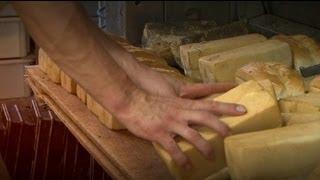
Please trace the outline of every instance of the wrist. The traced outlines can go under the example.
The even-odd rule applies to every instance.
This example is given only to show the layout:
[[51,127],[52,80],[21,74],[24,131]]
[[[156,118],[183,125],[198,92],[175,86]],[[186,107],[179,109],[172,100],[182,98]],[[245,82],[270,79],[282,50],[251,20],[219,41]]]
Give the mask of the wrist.
[[109,111],[117,117],[128,114],[127,112],[129,112],[132,108],[135,103],[136,105],[137,100],[144,96],[145,96],[145,92],[144,92],[139,88],[133,84],[133,85],[126,86],[125,88],[122,88],[122,90],[114,95],[110,103],[110,101],[109,100],[108,106]]

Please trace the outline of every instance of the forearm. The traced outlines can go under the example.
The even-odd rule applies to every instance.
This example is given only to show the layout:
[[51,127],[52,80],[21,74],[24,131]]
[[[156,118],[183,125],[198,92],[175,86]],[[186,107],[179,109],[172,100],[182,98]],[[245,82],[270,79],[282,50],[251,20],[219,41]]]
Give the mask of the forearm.
[[25,24],[29,32],[38,45],[45,50],[48,54],[59,66],[63,70],[79,83],[85,89],[106,107],[118,107],[128,96],[129,93],[137,88],[135,86],[127,75],[104,49],[99,32],[94,28],[95,26],[90,20],[82,8],[77,4],[73,2],[13,2],[14,6]]

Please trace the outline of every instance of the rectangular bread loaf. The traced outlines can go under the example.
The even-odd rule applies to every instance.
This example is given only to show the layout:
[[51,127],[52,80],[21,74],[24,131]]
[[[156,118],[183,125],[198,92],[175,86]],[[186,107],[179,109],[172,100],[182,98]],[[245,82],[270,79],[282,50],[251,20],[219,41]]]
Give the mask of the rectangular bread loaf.
[[40,48],[38,52],[38,63],[40,70],[44,72],[45,74],[47,70],[46,56],[45,52]]
[[300,73],[300,67],[308,67],[317,64],[317,60],[315,59],[311,56],[311,52],[298,40],[297,40],[291,36],[279,35],[272,37],[272,39],[275,39],[288,43],[289,47],[290,46],[293,58],[293,64],[296,71]]
[[225,138],[225,149],[227,162],[232,179],[241,180],[270,179],[288,179],[307,176],[317,165],[320,159],[320,122],[318,122],[301,124],[257,132],[241,134]]
[[70,93],[72,94],[76,94],[76,82],[69,76],[62,71],[61,70],[60,75],[61,86]]
[[[281,125],[281,119],[276,100],[255,81],[249,81],[244,83],[222,95],[215,98],[214,100],[223,102],[243,104],[247,109],[247,114],[241,116],[223,117],[220,119],[231,128],[233,134],[256,131],[278,127]],[[217,172],[226,166],[224,151],[224,147],[223,138],[217,134],[214,130],[204,127],[197,129],[202,137],[210,143],[214,148],[215,156],[215,160],[206,160],[194,146],[182,139],[178,139],[177,143],[180,148],[190,159],[194,167],[192,170],[188,171],[176,165],[170,155],[158,144],[154,144],[157,151],[167,166],[170,171],[176,179],[192,179],[196,180],[205,178],[212,174]]]
[[200,58],[199,63],[199,67],[202,79],[205,82],[233,82],[235,77],[235,73],[238,69],[247,64],[251,62],[276,62],[292,66],[292,58],[290,49],[287,43],[282,42],[277,40],[268,40],[263,42],[250,45],[218,53]]
[[121,129],[125,129],[125,127],[118,121],[106,110],[98,103],[88,94],[87,95],[86,99],[87,103],[87,106],[89,110],[95,114],[102,124],[109,128],[110,129],[118,130]]
[[198,62],[200,58],[201,57],[232,49],[233,49],[252,44],[265,41],[266,39],[263,35],[257,34],[250,34],[248,35],[237,36],[235,37],[229,38],[211,41],[198,43],[189,44],[180,46],[180,51],[181,61],[186,75],[197,81],[201,81],[201,79],[199,69]]
[[77,83],[76,88],[76,94],[79,99],[85,104],[87,104],[87,99],[86,101],[87,97],[87,94],[83,88],[79,85]]
[[52,60],[46,53],[46,52],[41,49],[40,48],[38,58],[40,69],[47,74],[51,81],[53,81],[55,83],[60,84],[60,75],[61,71],[60,69]]

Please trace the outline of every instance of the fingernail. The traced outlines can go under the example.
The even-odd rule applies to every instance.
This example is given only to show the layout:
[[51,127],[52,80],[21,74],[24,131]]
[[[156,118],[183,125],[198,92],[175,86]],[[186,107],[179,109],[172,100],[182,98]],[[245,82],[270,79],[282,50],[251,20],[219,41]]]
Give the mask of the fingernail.
[[245,107],[241,105],[238,105],[236,108],[237,111],[243,113],[247,111]]

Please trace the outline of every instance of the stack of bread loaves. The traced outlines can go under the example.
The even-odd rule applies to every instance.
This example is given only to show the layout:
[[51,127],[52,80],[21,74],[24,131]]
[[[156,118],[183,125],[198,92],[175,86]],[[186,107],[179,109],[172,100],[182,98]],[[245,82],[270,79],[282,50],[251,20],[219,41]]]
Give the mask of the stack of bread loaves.
[[250,35],[246,35],[229,38],[212,41],[197,43],[189,44],[180,46],[180,51],[181,61],[186,75],[196,81],[201,81],[201,78],[199,68],[199,60],[200,58],[208,55],[225,51],[241,47],[248,45],[265,41],[266,39],[265,37],[259,34],[248,34]]
[[147,49],[151,50],[161,57],[167,60],[170,65],[177,64],[181,66],[181,62],[180,58],[179,47],[184,44],[194,43],[199,42],[206,40],[213,40],[236,36],[239,35],[247,34],[248,30],[245,23],[241,21],[235,22],[221,26],[217,26],[215,22],[211,20],[209,21],[202,21],[192,21],[164,23],[146,23],[144,29],[142,37],[142,46]]
[[[306,179],[310,174],[315,175],[320,166],[320,77],[315,77],[305,89],[303,79],[297,71],[302,66],[308,66],[318,63],[318,47],[312,39],[303,35],[289,36],[279,35],[270,40],[259,34],[250,34],[231,38],[206,42],[183,45],[180,49],[182,61],[186,74],[196,81],[213,82],[239,82],[238,86],[223,94],[216,96],[212,95],[203,99],[205,101],[214,101],[243,104],[247,109],[247,113],[241,116],[221,116],[220,120],[230,127],[232,135],[224,139],[212,129],[200,126],[191,126],[206,140],[214,147],[215,159],[211,160],[206,159],[193,145],[179,136],[175,137],[178,146],[188,157],[193,165],[192,170],[186,170],[176,164],[171,156],[163,147],[156,143],[153,144],[157,152],[167,166],[172,175],[177,179],[225,179],[230,175],[233,180],[262,179],[290,179],[295,178]],[[40,49],[39,54],[39,66],[53,82],[60,84],[70,93],[77,95],[100,120],[105,126],[111,129],[125,129],[120,123],[76,82],[64,72]],[[135,56],[139,62],[157,71],[168,75],[181,81],[191,82],[188,78],[180,74],[179,71],[169,66],[164,59],[157,56],[151,52],[131,45],[125,40],[116,36],[108,35]],[[307,94],[306,89],[311,89]]]
[[258,34],[252,34],[230,38],[199,43],[187,44],[180,47],[181,59],[186,75],[197,81],[212,82],[238,82],[239,86],[215,98],[206,98],[206,100],[239,103],[245,105],[248,110],[248,114],[240,117],[221,117],[222,121],[229,125],[233,135],[223,140],[212,130],[204,127],[196,128],[202,137],[210,142],[215,149],[215,160],[211,161],[206,159],[196,150],[194,146],[179,137],[175,138],[179,147],[190,159],[194,166],[191,171],[187,171],[176,165],[168,153],[157,144],[155,146],[158,152],[176,179],[202,179],[206,178],[221,179],[228,171],[232,179],[240,180],[251,179],[289,179],[296,178],[305,179],[311,174],[315,174],[319,166],[320,158],[319,150],[320,140],[320,92],[320,78],[316,77],[305,87],[305,80],[300,74],[300,67],[307,67],[318,63],[318,46],[315,41],[308,37],[303,35],[288,36],[278,35],[269,40]]

